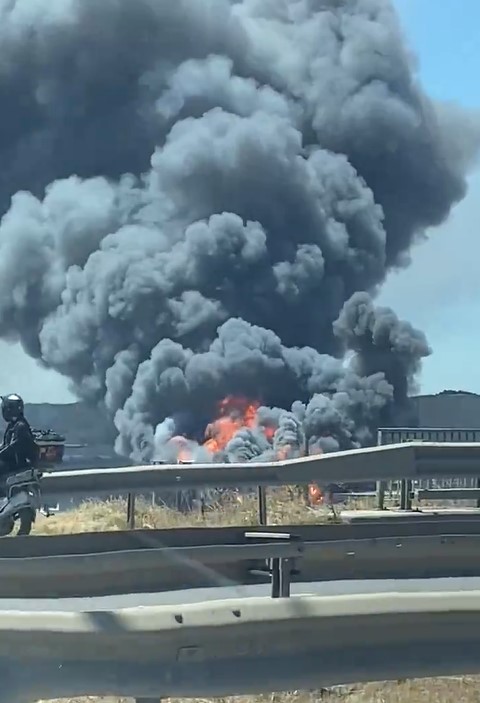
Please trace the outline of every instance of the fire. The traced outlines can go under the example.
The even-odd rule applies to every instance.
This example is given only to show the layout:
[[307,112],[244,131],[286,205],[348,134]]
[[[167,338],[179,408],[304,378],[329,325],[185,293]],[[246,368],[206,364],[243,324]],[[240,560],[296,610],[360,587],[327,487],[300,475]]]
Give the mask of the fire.
[[177,455],[177,459],[179,463],[189,463],[193,461],[193,457],[191,452],[187,449],[181,449]]
[[193,454],[189,445],[189,440],[181,435],[173,436],[169,441],[176,449],[177,460],[179,463],[186,462],[191,462],[193,459]]
[[237,431],[245,427],[249,428],[253,428],[257,426],[257,411],[259,406],[258,402],[249,400],[243,397],[228,396],[220,402],[218,412],[219,417],[208,425],[205,432],[205,438],[204,447],[213,454],[224,449],[228,442],[233,438]]
[[[325,497],[323,492],[321,488],[315,483],[313,483],[308,486],[308,493],[310,504],[315,505],[319,505],[324,503]],[[318,446],[313,453],[315,455],[319,455],[323,454],[323,450]]]
[[[203,445],[208,451],[214,454],[224,449],[230,440],[235,436],[236,432],[245,427],[254,428],[258,426],[257,412],[260,405],[259,401],[253,401],[241,396],[237,397],[230,395],[220,402],[218,408],[218,417],[208,425],[205,431],[205,441]],[[315,484],[311,484],[308,489],[310,504],[318,504],[323,502],[323,494],[320,488]],[[292,448],[289,444],[276,450],[276,459],[281,461],[289,458]],[[262,428],[267,439],[271,442],[275,433],[275,427],[268,426]],[[320,448],[317,452],[322,453]]]
[[275,427],[268,426],[264,426],[263,430],[266,438],[272,443],[273,439],[275,432]]
[[[260,427],[257,414],[261,403],[242,396],[229,395],[218,404],[218,415],[216,419],[209,423],[205,431],[205,440],[202,446],[213,455],[223,450],[236,433],[243,428],[248,428],[252,429]],[[181,435],[175,435],[166,443],[172,447],[179,463],[189,463],[193,461],[195,452],[194,447],[196,443]],[[321,487],[313,483],[308,486],[308,500],[311,505],[318,505],[324,503],[325,497]],[[298,450],[288,444],[278,448],[275,453],[276,460],[282,461],[291,457],[293,449],[298,456]],[[261,426],[261,430],[269,442],[273,441],[276,428],[271,426]],[[310,453],[321,454],[322,450],[318,446],[311,449]]]

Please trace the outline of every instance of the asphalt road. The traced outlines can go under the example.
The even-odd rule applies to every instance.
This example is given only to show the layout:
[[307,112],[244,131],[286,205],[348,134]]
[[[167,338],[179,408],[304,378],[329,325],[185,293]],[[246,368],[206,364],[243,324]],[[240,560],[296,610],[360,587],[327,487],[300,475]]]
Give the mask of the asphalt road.
[[[148,594],[134,594],[89,598],[43,599],[0,599],[0,612],[20,610],[25,611],[98,611],[141,606],[180,604],[235,598],[243,598],[257,596],[267,596],[271,593],[269,585],[252,585],[246,586],[194,589]],[[331,595],[389,592],[464,591],[480,589],[480,578],[459,577],[455,578],[399,580],[359,580],[306,583],[292,584],[292,594]]]

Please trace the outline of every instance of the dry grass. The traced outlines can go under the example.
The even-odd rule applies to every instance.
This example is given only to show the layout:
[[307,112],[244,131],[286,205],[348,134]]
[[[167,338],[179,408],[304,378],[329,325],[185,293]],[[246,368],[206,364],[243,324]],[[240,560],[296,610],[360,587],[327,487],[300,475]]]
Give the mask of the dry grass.
[[[326,691],[298,692],[257,696],[240,696],[216,699],[218,703],[405,703],[478,703],[480,699],[480,677],[460,677],[454,678],[415,680],[403,682],[396,682],[340,687]],[[115,698],[99,698],[90,697],[71,699],[68,703],[131,703],[129,699]],[[210,699],[194,699],[194,701],[173,698],[164,700],[169,703],[209,703]]]
[[[151,505],[144,501],[136,500],[136,528],[157,528],[231,526],[237,525],[250,526],[258,524],[258,508],[256,498],[252,497],[226,498],[215,506],[205,510],[203,514],[199,511],[184,513],[165,507]],[[46,518],[39,516],[34,528],[34,534],[66,534],[127,529],[126,501],[113,500],[105,502],[89,501],[82,504],[75,510],[62,512]],[[307,507],[301,497],[294,490],[280,489],[268,493],[268,524],[313,524],[335,519],[330,509],[321,509],[315,510]]]
[[[480,703],[480,677],[458,677],[369,684],[365,685],[338,687],[332,689],[307,692],[295,692],[258,696],[241,696],[218,699],[218,703],[411,703]],[[202,514],[198,512],[183,514],[171,509],[151,505],[141,501],[137,501],[136,522],[137,528],[168,528],[192,526],[258,525],[256,498],[245,498],[241,500],[227,500]],[[82,504],[79,508],[47,518],[40,517],[35,527],[35,534],[62,534],[127,529],[125,501],[92,501]],[[330,510],[326,509],[313,510],[306,507],[299,494],[289,489],[269,490],[268,499],[268,524],[313,524],[335,519]],[[129,699],[84,697],[72,699],[68,703],[131,703]],[[349,504],[349,508],[372,508],[368,502]],[[170,703],[190,703],[181,699],[166,699]],[[208,703],[207,699],[197,699],[198,703]]]
[[[258,508],[257,499],[253,497],[225,499],[211,508],[207,508],[203,514],[199,510],[183,513],[173,509],[156,505],[152,505],[144,500],[136,500],[135,528],[163,529],[161,528],[232,526],[249,526],[258,525]],[[128,529],[126,504],[124,500],[93,500],[82,503],[77,509],[54,514],[49,519],[39,515],[32,534],[43,535],[70,534],[75,533],[123,530]],[[268,491],[268,523],[272,525],[293,524],[316,524],[339,521],[343,506],[335,506],[335,513],[331,508],[323,507],[313,509],[306,506],[304,501],[297,491],[282,488]],[[350,510],[372,510],[375,506],[375,500],[371,498],[357,498],[349,501],[343,508]],[[424,509],[433,507],[424,505]]]

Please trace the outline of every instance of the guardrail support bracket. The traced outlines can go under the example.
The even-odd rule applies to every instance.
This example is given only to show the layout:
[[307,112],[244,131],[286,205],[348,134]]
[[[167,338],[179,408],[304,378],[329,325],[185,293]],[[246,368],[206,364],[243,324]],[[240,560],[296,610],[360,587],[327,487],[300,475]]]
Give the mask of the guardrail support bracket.
[[291,560],[287,558],[276,558],[271,560],[271,568],[272,589],[271,598],[286,598],[290,597],[291,585]]
[[412,489],[412,480],[402,480],[400,483],[400,509],[403,510],[410,511],[412,508],[412,500],[414,496]]
[[[252,570],[251,573],[264,576],[270,576],[272,588],[271,593],[271,598],[286,598],[290,597],[291,591],[291,577],[298,574],[295,563],[295,558],[289,557],[276,557],[266,560],[264,568]],[[277,540],[285,542],[300,541],[298,537],[289,533],[263,532],[245,532],[245,538],[248,539],[268,540],[272,541]]]
[[386,486],[386,482],[382,481],[376,481],[376,506],[378,510],[385,510],[385,500]]

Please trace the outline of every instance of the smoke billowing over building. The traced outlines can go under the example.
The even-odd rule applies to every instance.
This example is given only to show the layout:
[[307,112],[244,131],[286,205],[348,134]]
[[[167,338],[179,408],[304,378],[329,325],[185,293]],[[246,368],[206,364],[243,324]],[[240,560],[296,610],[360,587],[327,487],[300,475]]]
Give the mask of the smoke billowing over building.
[[6,338],[20,341],[28,353],[68,377],[80,398],[104,407],[116,424],[118,451],[139,460],[152,458],[156,440],[181,433],[197,440],[226,397],[254,401],[258,420],[236,437],[234,455],[264,455],[279,445],[301,446],[305,434],[324,450],[367,442],[372,428],[405,416],[422,359],[431,352],[424,334],[372,301],[390,269],[408,264],[409,249],[427,227],[441,223],[465,193],[465,175],[479,136],[469,115],[432,102],[418,84],[413,61],[390,2],[386,0],[134,0],[20,0],[0,3],[0,93],[2,100],[0,203],[0,333]]

